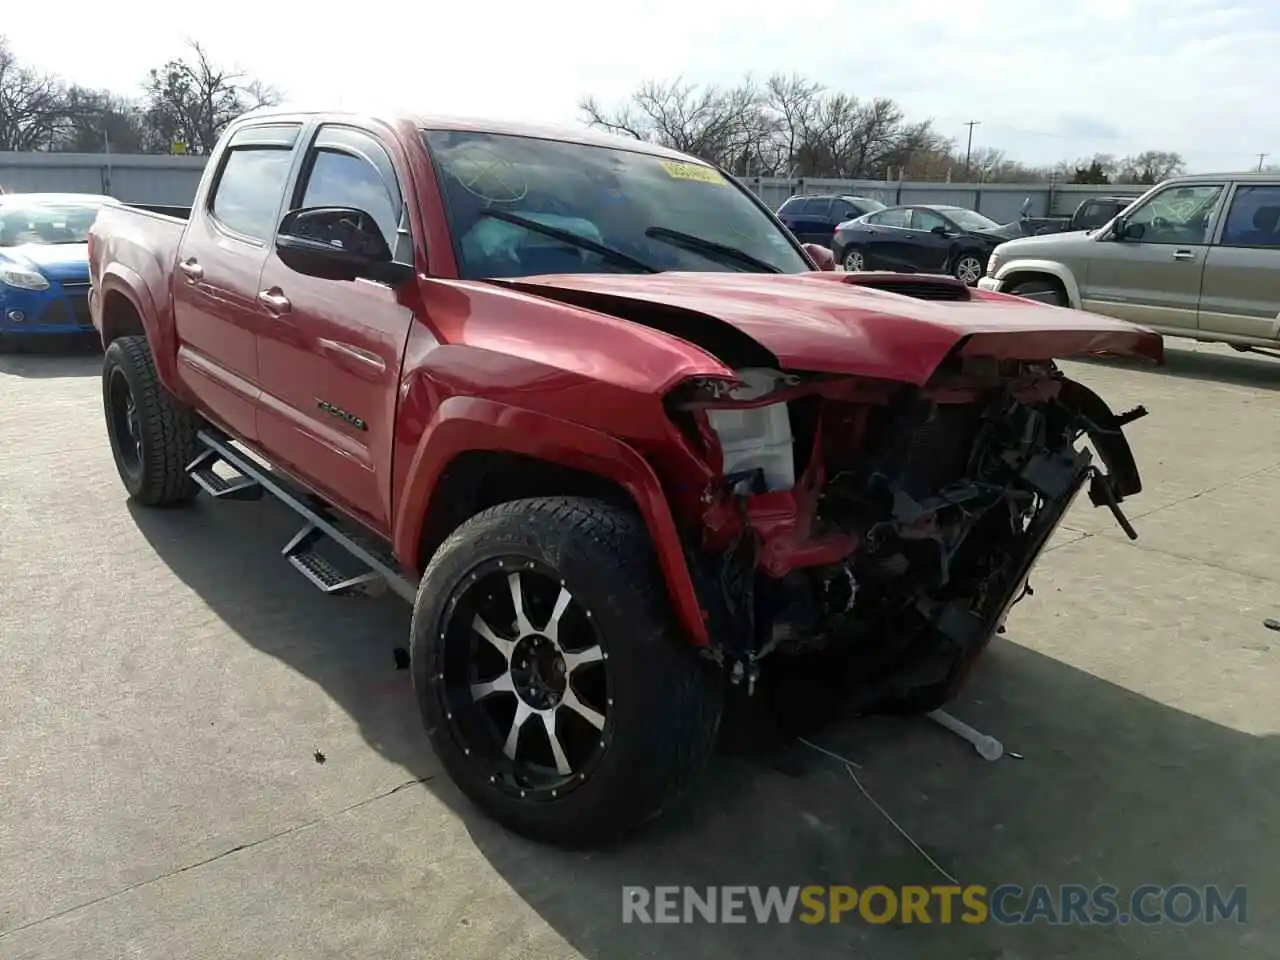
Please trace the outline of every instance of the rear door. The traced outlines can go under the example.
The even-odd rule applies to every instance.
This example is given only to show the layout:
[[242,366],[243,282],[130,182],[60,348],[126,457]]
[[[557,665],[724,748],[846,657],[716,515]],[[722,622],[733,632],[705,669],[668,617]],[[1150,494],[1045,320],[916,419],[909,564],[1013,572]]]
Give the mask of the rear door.
[[915,270],[914,253],[909,249],[911,233],[908,229],[909,210],[905,208],[891,208],[870,215],[860,221],[862,225],[855,242],[865,244],[868,269]]
[[1234,186],[1217,240],[1207,251],[1198,314],[1198,328],[1206,333],[1280,341],[1280,182],[1280,178],[1274,183],[1241,183]]
[[830,198],[809,198],[804,201],[803,207],[798,211],[792,231],[801,242],[826,244],[830,241],[832,232],[831,219],[831,206],[832,202]]
[[[263,317],[258,345],[261,393],[258,423],[262,443],[272,457],[380,532],[390,531],[391,465],[401,360],[414,315],[413,295],[372,280],[332,281],[299,274],[287,267],[272,250],[267,255],[259,283]],[[411,196],[405,159],[393,160],[395,143],[358,128],[334,123],[317,128],[290,194],[291,209],[330,206],[361,209],[375,220],[398,261],[414,263],[406,199]]]
[[1124,239],[1102,238],[1092,248],[1080,290],[1083,309],[1175,332],[1196,330],[1204,264],[1227,190],[1226,180],[1210,183],[1174,183],[1154,193],[1131,211],[1125,223],[1141,228],[1141,236]]
[[273,123],[243,127],[234,135],[219,158],[219,167],[203,205],[194,208],[180,244],[172,284],[180,377],[215,419],[245,440],[257,440],[256,411],[259,375],[257,337],[264,318],[257,300],[258,280],[279,213],[302,124]]

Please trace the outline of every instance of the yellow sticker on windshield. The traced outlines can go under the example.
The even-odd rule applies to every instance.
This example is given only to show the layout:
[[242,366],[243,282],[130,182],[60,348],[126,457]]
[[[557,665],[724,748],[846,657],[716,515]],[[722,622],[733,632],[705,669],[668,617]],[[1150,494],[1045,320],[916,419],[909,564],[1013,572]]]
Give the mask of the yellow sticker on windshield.
[[665,171],[674,179],[688,180],[716,185],[727,185],[726,179],[713,168],[700,164],[662,160],[659,162]]

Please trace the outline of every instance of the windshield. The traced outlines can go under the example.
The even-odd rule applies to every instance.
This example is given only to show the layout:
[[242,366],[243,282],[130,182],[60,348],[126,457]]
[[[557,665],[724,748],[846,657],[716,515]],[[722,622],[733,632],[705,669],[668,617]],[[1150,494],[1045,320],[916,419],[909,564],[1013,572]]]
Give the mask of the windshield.
[[46,201],[11,201],[0,203],[0,247],[9,247],[27,244],[53,245],[58,244],[81,244],[87,242],[88,233],[103,201],[50,200]]
[[960,208],[946,208],[942,212],[964,229],[981,231],[994,229],[1001,226],[994,221],[974,211]]
[[[707,165],[673,161],[634,151],[518,136],[460,131],[426,131],[424,137],[438,172],[462,278],[530,276],[551,273],[679,271],[808,272],[813,269],[784,233],[746,193]],[[585,244],[568,243],[565,233],[585,239]]]

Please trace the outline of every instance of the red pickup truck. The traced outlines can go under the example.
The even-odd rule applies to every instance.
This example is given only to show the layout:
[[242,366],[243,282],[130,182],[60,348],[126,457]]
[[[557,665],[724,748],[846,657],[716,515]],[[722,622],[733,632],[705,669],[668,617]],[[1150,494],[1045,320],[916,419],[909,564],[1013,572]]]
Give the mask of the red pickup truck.
[[843,679],[841,694],[854,711],[930,711],[948,700],[1025,588],[1032,565],[1080,489],[1113,511],[1142,485],[1121,428],[1145,410],[1115,415],[1099,397],[1058,370],[1054,358],[1107,352],[1163,360],[1160,337],[1128,323],[973,290],[945,276],[837,273],[821,250],[803,247],[757,199],[720,168],[651,144],[588,132],[410,117],[254,112],[230,125],[209,160],[188,220],[114,205],[103,209],[90,233],[91,313],[105,348],[103,394],[109,439],[124,487],[142,505],[273,496],[298,513],[302,526],[284,556],[327,593],[390,587],[412,603],[411,676],[431,743],[457,784],[487,813],[526,836],[562,844],[595,844],[647,820],[684,794],[710,754],[729,689],[765,693],[797,663]]

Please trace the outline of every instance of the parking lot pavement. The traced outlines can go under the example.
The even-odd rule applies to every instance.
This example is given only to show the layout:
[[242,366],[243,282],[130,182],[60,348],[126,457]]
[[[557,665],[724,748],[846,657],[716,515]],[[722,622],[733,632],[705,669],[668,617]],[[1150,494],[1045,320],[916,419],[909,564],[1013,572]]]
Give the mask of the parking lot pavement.
[[1280,819],[1275,815],[1280,783],[1280,637],[1261,622],[1280,613],[1280,363],[1171,341],[1168,372],[1089,362],[1069,367],[1118,407],[1144,402],[1152,414],[1129,429],[1149,488],[1127,505],[1142,538],[1131,544],[1101,510],[1078,506],[1032,580],[1037,592],[1019,606],[953,711],[1024,757],[985,764],[963,743],[927,721],[876,719],[830,729],[821,742],[859,761],[862,783],[934,859],[963,883],[1248,885],[1248,922],[1189,927],[896,925],[622,925],[622,885],[944,883],[866,800],[839,766],[815,754],[785,774],[749,754],[720,755],[692,806],[619,848],[585,855],[552,851],[515,839],[476,815],[441,774],[417,722],[406,673],[395,669],[392,650],[405,640],[409,611],[396,600],[323,599],[278,557],[295,524],[277,504],[199,504],[189,510],[132,511],[114,474],[101,424],[97,357],[0,357],[0,537],[3,667],[0,671],[0,958],[552,958],[853,956],[979,958],[1280,956]]

